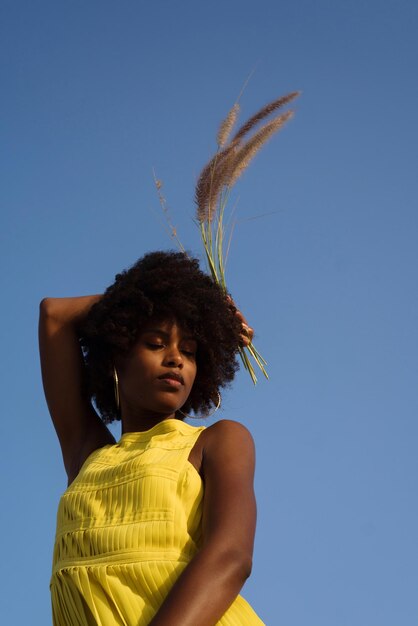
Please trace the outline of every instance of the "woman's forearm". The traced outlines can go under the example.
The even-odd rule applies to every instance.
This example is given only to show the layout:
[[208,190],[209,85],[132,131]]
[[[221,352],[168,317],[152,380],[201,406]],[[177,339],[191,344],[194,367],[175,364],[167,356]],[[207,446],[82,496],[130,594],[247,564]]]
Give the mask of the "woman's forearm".
[[174,585],[160,609],[148,626],[215,626],[238,595],[251,570],[251,558],[230,549],[217,549],[208,545],[203,548],[188,565]]
[[64,326],[69,324],[76,326],[85,318],[91,308],[102,296],[99,294],[85,296],[62,298],[44,298],[41,302],[40,308],[41,312],[41,318],[47,319],[52,323]]

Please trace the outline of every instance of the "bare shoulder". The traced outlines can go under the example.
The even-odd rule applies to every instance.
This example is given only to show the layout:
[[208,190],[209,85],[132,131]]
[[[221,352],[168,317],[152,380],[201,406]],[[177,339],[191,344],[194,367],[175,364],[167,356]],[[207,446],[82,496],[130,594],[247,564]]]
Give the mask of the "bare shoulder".
[[204,429],[202,441],[203,447],[205,452],[218,453],[224,455],[229,453],[233,455],[238,454],[241,456],[254,456],[254,440],[249,430],[242,424],[233,420],[223,419]]
[[253,438],[248,428],[241,423],[233,420],[221,419],[205,429],[205,431],[209,437],[220,438],[233,438],[238,437],[252,442]]

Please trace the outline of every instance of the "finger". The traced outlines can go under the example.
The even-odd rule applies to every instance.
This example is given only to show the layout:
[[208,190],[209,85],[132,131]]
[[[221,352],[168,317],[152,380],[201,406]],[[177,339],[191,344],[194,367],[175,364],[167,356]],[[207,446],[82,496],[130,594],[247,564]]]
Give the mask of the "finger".
[[246,320],[244,316],[240,310],[238,308],[236,311],[236,315],[238,318],[242,323],[246,323]]
[[240,336],[240,344],[245,347],[247,347],[251,344],[251,340],[246,336],[242,334]]
[[240,337],[241,343],[244,347],[248,347],[252,342],[253,336],[254,336],[254,332],[252,328],[245,324],[243,324],[242,327],[242,332],[240,333]]
[[252,328],[245,323],[242,323],[243,333],[246,337],[248,337],[251,342],[254,336],[254,332],[253,328]]

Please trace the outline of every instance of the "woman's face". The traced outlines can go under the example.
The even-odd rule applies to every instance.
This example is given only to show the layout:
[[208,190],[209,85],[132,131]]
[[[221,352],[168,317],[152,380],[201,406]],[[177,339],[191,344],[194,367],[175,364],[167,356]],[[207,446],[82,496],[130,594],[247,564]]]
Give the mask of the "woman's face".
[[184,405],[191,391],[197,372],[196,362],[197,342],[190,334],[186,332],[173,321],[151,321],[142,330],[135,345],[127,356],[122,358],[117,364],[121,400],[122,418],[124,413],[137,415],[162,414],[166,415],[172,414]]

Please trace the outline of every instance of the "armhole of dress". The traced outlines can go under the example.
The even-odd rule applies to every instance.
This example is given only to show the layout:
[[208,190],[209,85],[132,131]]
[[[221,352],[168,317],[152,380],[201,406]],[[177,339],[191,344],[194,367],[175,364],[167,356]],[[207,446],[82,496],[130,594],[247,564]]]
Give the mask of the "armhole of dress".
[[191,465],[201,477],[202,479],[201,467],[202,469],[203,454],[200,455],[200,461],[199,468],[192,462],[191,457],[194,454],[196,454],[196,448],[201,445],[200,439],[202,434],[206,429],[206,427],[202,427],[202,429],[198,434],[189,451],[187,458],[187,463]]

